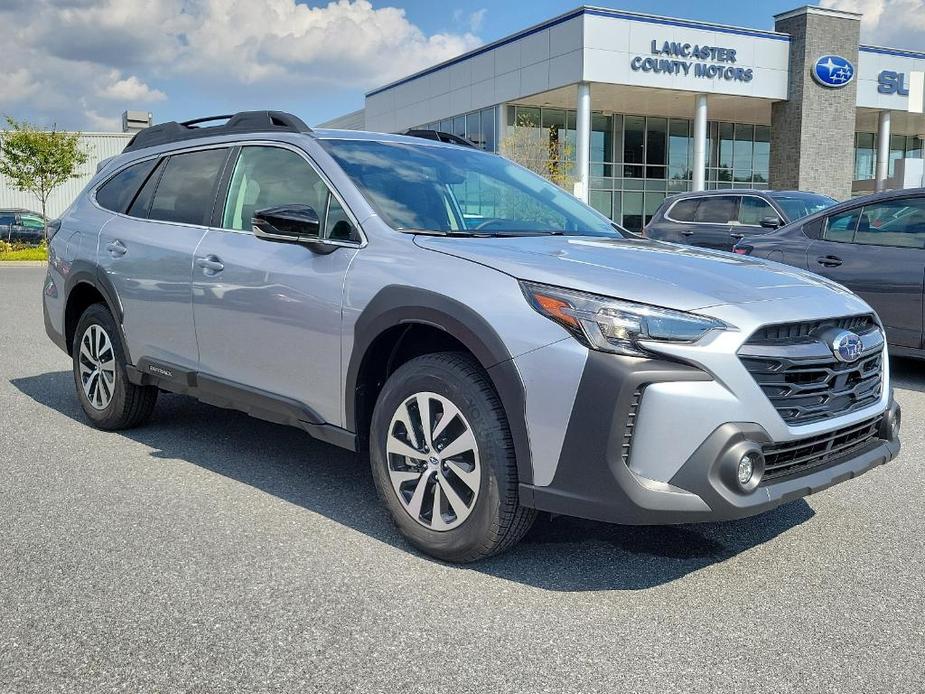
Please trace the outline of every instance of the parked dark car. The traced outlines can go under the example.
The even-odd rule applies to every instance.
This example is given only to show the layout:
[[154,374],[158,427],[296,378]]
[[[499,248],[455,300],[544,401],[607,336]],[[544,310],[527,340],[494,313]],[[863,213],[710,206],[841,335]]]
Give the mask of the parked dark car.
[[820,194],[796,191],[775,191],[744,189],[719,190],[684,193],[666,198],[642,233],[648,238],[728,251],[732,251],[734,245],[744,238],[766,233],[798,219],[836,204],[834,199]]
[[0,240],[14,242],[38,243],[44,238],[45,221],[41,214],[23,209],[0,209]]
[[923,341],[923,293],[925,289],[925,188],[880,193],[851,200],[760,237],[744,240],[735,247],[736,253],[766,258],[816,272],[845,286],[858,294],[874,308],[883,322],[892,352],[910,356],[925,357]]

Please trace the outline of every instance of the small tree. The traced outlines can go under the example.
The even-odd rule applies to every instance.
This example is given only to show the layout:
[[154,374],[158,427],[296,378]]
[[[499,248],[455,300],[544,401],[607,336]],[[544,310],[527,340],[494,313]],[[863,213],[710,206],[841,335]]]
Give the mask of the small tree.
[[57,131],[54,127],[50,130],[44,130],[6,116],[9,129],[0,133],[0,174],[6,177],[15,189],[32,193],[40,204],[45,226],[44,236],[47,241],[47,202],[52,192],[68,180],[80,176],[79,170],[88,160],[89,154],[80,144],[80,134]]
[[560,141],[558,127],[542,128],[526,115],[519,115],[514,125],[500,143],[500,153],[507,158],[524,167],[546,178],[557,185],[568,190],[573,182],[574,149],[568,141]]

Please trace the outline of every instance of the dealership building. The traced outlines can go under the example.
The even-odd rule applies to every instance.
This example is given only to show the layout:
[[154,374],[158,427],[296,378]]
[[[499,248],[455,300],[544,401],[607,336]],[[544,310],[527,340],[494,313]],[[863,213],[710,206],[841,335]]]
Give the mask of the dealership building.
[[528,128],[561,149],[570,163],[576,194],[630,229],[640,229],[666,196],[679,191],[735,187],[809,190],[840,198],[880,189],[922,185],[925,53],[860,44],[860,14],[806,6],[775,16],[772,31],[590,7],[582,7],[366,93],[364,109],[327,122],[323,126],[396,132],[412,128],[431,128],[463,135],[488,151],[498,151],[517,128]]

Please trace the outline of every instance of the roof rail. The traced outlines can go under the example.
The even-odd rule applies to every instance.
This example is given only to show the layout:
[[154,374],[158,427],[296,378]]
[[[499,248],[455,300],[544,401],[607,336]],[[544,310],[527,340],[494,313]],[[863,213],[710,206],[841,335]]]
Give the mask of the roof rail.
[[[282,111],[245,111],[230,115],[222,115],[199,118],[179,123],[172,121],[152,126],[136,133],[124,148],[123,153],[184,140],[218,135],[237,134],[252,132],[285,132],[310,133],[311,129],[298,117]],[[219,120],[226,120],[225,124],[200,128],[200,124]]]
[[470,140],[452,133],[430,129],[410,129],[401,134],[408,136],[426,139],[473,148],[478,148],[478,146]]

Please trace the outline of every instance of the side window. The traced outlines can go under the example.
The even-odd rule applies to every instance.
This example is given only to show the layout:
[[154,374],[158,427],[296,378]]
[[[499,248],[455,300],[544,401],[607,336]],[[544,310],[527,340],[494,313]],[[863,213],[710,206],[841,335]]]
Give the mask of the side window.
[[135,195],[156,164],[157,159],[151,159],[130,166],[114,176],[96,190],[96,202],[105,209],[121,213],[126,211]]
[[222,227],[229,229],[252,231],[252,219],[256,211],[277,206],[297,204],[308,205],[314,209],[320,220],[324,221],[328,190],[321,178],[302,157],[291,151],[277,147],[251,146],[242,148],[232,176],[224,209]]
[[156,189],[167,160],[166,157],[159,161],[155,169],[149,176],[129,208],[127,214],[132,217],[147,218]]
[[841,242],[851,242],[858,222],[859,215],[859,211],[857,209],[847,211],[828,217],[823,235],[823,238],[828,241]]
[[761,198],[753,196],[742,196],[738,218],[738,222],[743,225],[760,226],[761,220],[768,217],[781,218],[770,204],[765,200]]
[[22,226],[28,229],[44,229],[45,224],[40,216],[35,215],[23,214],[20,218],[20,222]]
[[342,206],[334,196],[329,194],[329,202],[324,231],[324,238],[339,241],[349,241],[354,240],[354,228]]
[[4,213],[0,213],[0,226],[10,226],[16,224],[16,218],[15,214]]
[[739,196],[712,196],[704,198],[698,207],[695,217],[695,222],[722,224],[728,224],[737,220]]
[[169,157],[155,192],[148,217],[157,220],[202,225],[208,224],[212,209],[216,184],[227,154],[227,149],[211,149],[174,155]]
[[914,248],[925,248],[925,198],[894,200],[864,207],[859,219],[854,239],[855,243],[884,246]]
[[680,222],[689,222],[694,221],[697,209],[702,199],[703,198],[687,198],[679,201],[671,207],[667,216],[671,219]]

